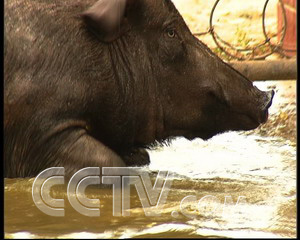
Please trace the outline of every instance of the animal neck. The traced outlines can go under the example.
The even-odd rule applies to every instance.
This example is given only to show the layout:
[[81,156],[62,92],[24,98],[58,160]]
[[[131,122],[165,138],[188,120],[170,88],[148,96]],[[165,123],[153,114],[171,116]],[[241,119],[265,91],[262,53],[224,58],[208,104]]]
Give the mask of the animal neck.
[[122,97],[122,101],[123,109],[122,114],[127,115],[125,119],[130,119],[130,126],[132,127],[131,138],[132,143],[134,146],[145,145],[149,144],[160,138],[160,133],[162,130],[162,109],[159,101],[156,81],[152,66],[148,57],[140,54],[144,52],[143,45],[128,36],[125,36],[115,41],[108,46],[111,58],[113,72],[118,90]]

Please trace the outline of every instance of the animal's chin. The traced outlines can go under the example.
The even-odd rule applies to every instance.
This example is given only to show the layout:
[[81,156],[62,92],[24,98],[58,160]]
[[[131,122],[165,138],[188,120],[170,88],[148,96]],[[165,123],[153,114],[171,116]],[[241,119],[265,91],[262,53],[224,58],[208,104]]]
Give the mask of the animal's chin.
[[189,139],[187,140],[192,140],[196,138],[200,138],[206,141],[207,140],[208,140],[216,135],[220,134],[224,131],[217,131],[219,132],[213,131],[215,132],[200,132],[186,135],[185,138]]
[[260,114],[259,119],[254,118],[250,116],[246,115],[243,116],[243,125],[240,130],[251,130],[255,129],[261,125],[262,124],[266,123],[268,119],[269,113],[268,115],[268,111],[266,111]]
[[222,129],[215,129],[211,131],[205,130],[207,131],[202,131],[196,132],[189,134],[186,135],[185,138],[192,140],[196,138],[200,138],[206,141],[217,135],[230,131],[247,131],[255,129],[261,124],[265,123],[266,122],[268,117],[267,115],[263,117],[261,121],[259,121],[253,118],[246,115],[245,115],[241,117],[240,122],[243,123],[238,126],[237,124],[235,127],[229,127],[223,126]]
[[236,130],[243,130],[245,131],[252,130],[258,127],[261,124],[258,121],[251,117],[247,117],[247,116],[244,118],[243,125],[240,127],[241,128]]
[[242,124],[241,129],[238,130],[252,130],[267,122],[269,115],[268,110],[264,110],[266,111],[262,111],[254,117],[250,115],[246,114],[241,114],[241,118],[240,121]]
[[236,115],[236,121],[230,126],[220,126],[222,125],[211,127],[210,125],[209,129],[203,129],[190,132],[186,132],[182,134],[186,139],[191,140],[195,139],[196,138],[200,138],[204,140],[208,140],[217,135],[225,132],[232,131],[247,131],[255,129],[266,122],[268,119],[268,111],[264,111],[259,117],[258,115],[258,119],[247,114],[240,114],[240,113]]

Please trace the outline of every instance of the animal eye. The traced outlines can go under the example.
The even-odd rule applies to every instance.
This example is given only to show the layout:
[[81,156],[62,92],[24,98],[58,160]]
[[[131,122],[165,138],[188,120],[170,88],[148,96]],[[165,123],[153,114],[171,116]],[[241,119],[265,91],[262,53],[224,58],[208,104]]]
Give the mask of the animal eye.
[[176,32],[175,29],[168,29],[167,32],[168,37],[173,38],[176,36]]

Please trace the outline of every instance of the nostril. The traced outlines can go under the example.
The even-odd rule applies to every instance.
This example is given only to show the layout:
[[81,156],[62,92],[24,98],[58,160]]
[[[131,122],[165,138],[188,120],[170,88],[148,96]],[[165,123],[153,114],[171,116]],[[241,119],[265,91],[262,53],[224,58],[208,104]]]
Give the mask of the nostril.
[[275,91],[273,90],[267,92],[267,97],[265,109],[266,110],[272,105],[273,97],[274,99]]
[[271,95],[271,98],[272,100],[275,94],[275,91],[273,90],[267,92]]

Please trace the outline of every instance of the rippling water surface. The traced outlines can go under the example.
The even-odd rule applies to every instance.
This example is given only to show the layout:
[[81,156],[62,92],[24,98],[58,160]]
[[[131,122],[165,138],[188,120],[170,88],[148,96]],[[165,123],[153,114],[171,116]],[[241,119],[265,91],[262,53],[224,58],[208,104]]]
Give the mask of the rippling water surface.
[[[171,187],[165,204],[158,210],[161,216],[153,217],[146,216],[140,202],[136,192],[132,190],[130,216],[114,217],[112,213],[112,189],[89,188],[86,194],[89,198],[100,199],[101,207],[101,217],[87,217],[78,213],[69,205],[64,188],[57,188],[53,193],[55,198],[65,198],[65,217],[51,217],[41,212],[33,203],[31,189],[34,179],[5,179],[5,229],[6,237],[13,238],[44,238],[48,237],[63,238],[99,238],[150,237],[275,237],[296,237],[296,147],[294,142],[279,136],[272,137],[240,132],[230,132],[215,137],[207,141],[197,139],[190,141],[183,138],[177,138],[170,145],[153,148],[150,152],[151,158],[151,165],[142,169],[150,174],[153,183],[159,170],[166,170],[174,173]],[[280,88],[270,115],[275,114],[283,101],[280,97]],[[190,200],[187,205],[179,205],[187,196]],[[261,83],[262,87],[277,84],[273,82]]]

